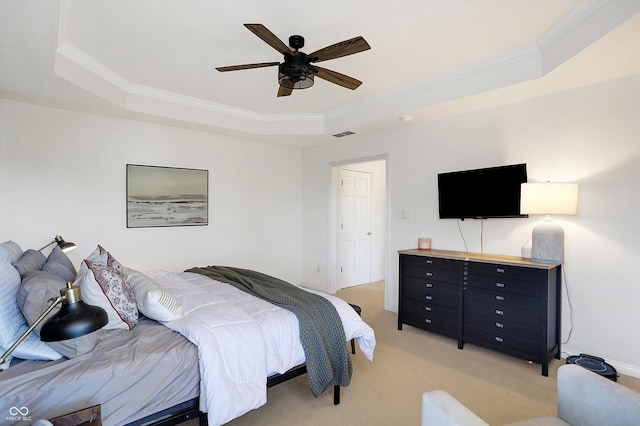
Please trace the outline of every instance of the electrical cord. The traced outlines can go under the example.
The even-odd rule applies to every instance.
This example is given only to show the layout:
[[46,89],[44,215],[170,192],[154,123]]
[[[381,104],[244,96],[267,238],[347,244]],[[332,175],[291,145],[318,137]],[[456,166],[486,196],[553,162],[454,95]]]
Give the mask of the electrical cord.
[[570,326],[568,335],[566,340],[561,343],[564,345],[570,340],[573,329],[573,310],[571,301],[570,296],[568,283],[566,277],[566,270],[563,266],[562,268],[563,278],[565,286],[565,290],[567,298],[567,300],[569,308],[569,322]]
[[463,241],[465,247],[465,251],[467,252],[469,251],[468,248],[467,243],[465,239],[460,225],[461,219],[459,219],[457,220],[457,224],[459,231],[459,232]]
[[[481,230],[480,231],[480,244],[481,248],[480,253],[484,253],[484,219],[480,219]],[[458,228],[465,247],[465,252],[469,252],[468,246],[461,228],[461,219],[457,219],[457,224]]]

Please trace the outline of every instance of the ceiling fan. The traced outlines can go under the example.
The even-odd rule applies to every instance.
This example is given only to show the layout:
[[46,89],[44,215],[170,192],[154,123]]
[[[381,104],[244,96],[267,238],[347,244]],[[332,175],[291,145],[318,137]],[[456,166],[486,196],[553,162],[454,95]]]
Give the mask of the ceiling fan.
[[297,35],[289,36],[289,46],[285,45],[281,40],[262,24],[244,24],[244,26],[284,56],[284,62],[268,62],[220,67],[215,68],[222,72],[274,66],[278,65],[279,69],[278,78],[279,84],[278,97],[291,95],[293,89],[304,89],[310,87],[314,84],[314,77],[316,76],[332,83],[354,90],[363,83],[356,79],[338,72],[320,67],[312,63],[329,60],[357,53],[370,49],[370,45],[360,36],[334,44],[309,54],[299,51],[304,45],[304,37]]

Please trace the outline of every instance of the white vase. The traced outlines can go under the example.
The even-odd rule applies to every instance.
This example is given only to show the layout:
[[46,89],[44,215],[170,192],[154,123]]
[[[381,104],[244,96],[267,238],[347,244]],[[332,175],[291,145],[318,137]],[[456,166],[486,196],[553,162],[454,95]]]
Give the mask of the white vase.
[[532,258],[532,244],[531,240],[527,240],[527,241],[521,248],[521,255],[523,258],[530,259]]

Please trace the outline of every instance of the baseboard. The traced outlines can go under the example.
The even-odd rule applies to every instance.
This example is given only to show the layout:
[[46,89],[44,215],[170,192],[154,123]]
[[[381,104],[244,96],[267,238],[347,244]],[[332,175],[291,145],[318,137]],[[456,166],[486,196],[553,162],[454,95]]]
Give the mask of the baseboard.
[[[640,366],[626,363],[609,358],[606,358],[605,361],[606,362],[614,367],[619,374],[623,374],[629,376],[640,378]],[[566,358],[569,356],[579,355],[580,353],[584,353],[584,351],[577,351],[567,347],[563,345],[562,352],[562,357]],[[597,354],[590,354],[596,356],[600,356]]]

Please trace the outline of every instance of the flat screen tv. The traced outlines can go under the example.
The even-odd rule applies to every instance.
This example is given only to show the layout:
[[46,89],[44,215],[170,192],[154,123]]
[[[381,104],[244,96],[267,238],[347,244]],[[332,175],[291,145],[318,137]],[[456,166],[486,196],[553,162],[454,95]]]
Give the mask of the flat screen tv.
[[520,213],[521,183],[527,182],[526,163],[512,165],[452,172],[438,174],[438,184],[439,218],[444,219],[459,219],[472,218],[476,219],[497,218],[528,217]]

